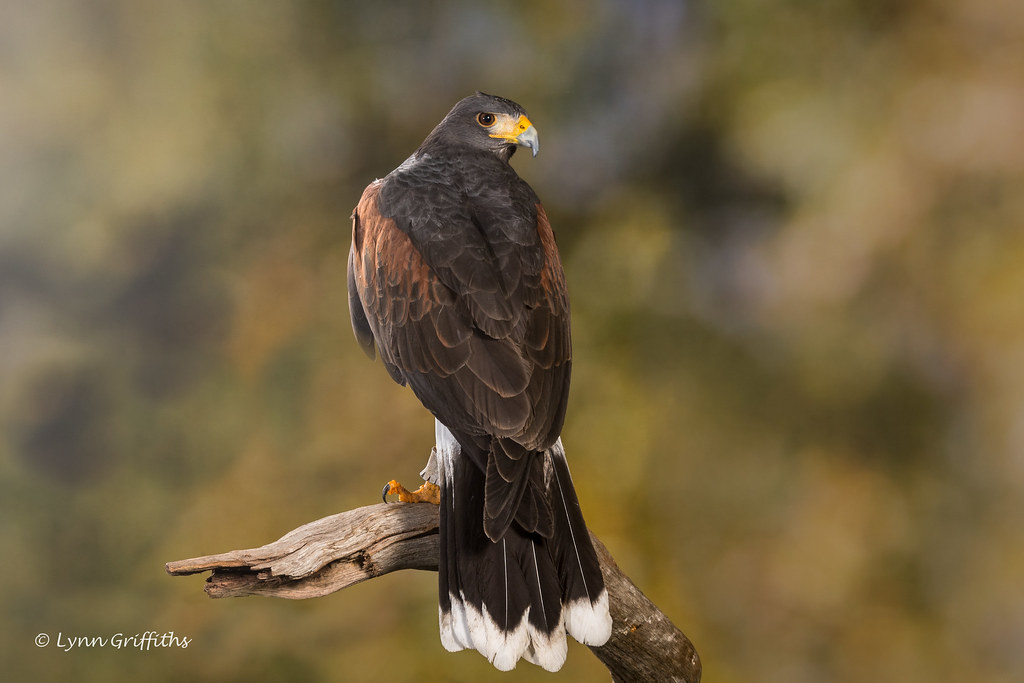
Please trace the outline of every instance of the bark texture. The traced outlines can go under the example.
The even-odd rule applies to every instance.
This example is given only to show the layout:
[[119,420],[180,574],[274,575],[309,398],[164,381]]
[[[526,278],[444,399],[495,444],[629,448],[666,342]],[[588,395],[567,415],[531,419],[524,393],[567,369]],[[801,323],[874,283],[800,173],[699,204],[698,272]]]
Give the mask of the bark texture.
[[[260,595],[302,600],[326,595],[371,578],[402,569],[438,570],[438,509],[435,505],[394,503],[368,506],[332,515],[304,525],[260,548],[241,550],[170,562],[166,566],[167,573],[177,576],[211,571],[205,586],[206,594],[215,598]],[[619,568],[604,545],[591,533],[604,573],[613,622],[611,639],[603,646],[590,648],[609,670],[614,681],[675,681],[697,683],[701,677],[701,662],[690,640],[647,598]]]

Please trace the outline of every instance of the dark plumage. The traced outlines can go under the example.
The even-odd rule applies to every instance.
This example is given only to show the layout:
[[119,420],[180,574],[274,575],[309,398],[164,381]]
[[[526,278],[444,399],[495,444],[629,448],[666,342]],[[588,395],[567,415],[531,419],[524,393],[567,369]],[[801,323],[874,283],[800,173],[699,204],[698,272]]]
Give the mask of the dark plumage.
[[411,389],[438,421],[438,442],[427,471],[441,488],[440,612],[442,641],[448,649],[477,648],[501,669],[508,669],[522,656],[555,671],[565,658],[565,631],[587,644],[603,644],[611,629],[602,577],[574,492],[559,437],[564,420],[571,365],[569,308],[564,276],[549,221],[535,193],[508,164],[518,145],[538,149],[536,132],[518,103],[480,93],[459,102],[408,160],[384,178],[368,185],[353,215],[353,238],[349,261],[349,299],[353,328],[359,342],[372,358],[375,346],[392,378]]

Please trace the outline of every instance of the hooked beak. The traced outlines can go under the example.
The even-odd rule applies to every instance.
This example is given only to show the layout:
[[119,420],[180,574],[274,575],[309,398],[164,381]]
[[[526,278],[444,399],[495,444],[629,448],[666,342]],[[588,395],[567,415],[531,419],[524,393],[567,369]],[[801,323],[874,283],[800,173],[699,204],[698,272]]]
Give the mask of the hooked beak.
[[509,117],[503,117],[507,120],[499,120],[499,126],[490,137],[503,139],[514,144],[531,149],[533,157],[539,153],[539,138],[536,130],[532,123],[524,114],[513,120]]
[[534,158],[539,152],[539,138],[535,127],[531,124],[521,133],[515,138],[516,143],[521,146],[531,149]]

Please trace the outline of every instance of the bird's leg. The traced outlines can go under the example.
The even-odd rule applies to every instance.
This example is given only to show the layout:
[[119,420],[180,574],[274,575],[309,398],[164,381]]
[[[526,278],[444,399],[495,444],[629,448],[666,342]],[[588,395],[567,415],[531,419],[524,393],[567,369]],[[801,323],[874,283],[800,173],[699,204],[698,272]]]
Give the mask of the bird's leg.
[[440,490],[437,485],[426,481],[415,491],[409,491],[402,485],[395,480],[391,480],[383,487],[382,498],[386,503],[388,494],[397,494],[400,502],[415,503],[431,503],[437,505],[440,503]]
[[440,504],[440,489],[436,482],[440,482],[439,465],[438,457],[451,459],[457,451],[458,447],[457,442],[448,430],[440,422],[435,420],[435,436],[436,446],[432,448],[427,464],[419,475],[426,481],[417,490],[411,492],[395,480],[390,481],[383,487],[382,498],[386,502],[389,494],[397,494],[400,502],[425,503]]

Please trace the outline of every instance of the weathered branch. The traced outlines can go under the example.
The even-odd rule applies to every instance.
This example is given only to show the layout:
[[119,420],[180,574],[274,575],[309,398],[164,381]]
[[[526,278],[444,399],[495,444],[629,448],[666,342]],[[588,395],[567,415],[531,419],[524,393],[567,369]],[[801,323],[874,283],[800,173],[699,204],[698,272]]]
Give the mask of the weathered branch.
[[[259,595],[296,599],[319,597],[377,576],[401,569],[438,570],[438,507],[425,504],[378,504],[336,514],[299,527],[273,543],[257,548],[171,562],[165,568],[172,575],[187,575],[212,570],[204,589],[213,598]],[[603,646],[590,648],[609,670],[615,681],[677,681],[697,683],[701,676],[701,663],[691,642],[619,569],[605,546],[591,533],[601,564],[609,596],[613,623],[612,638]]]

